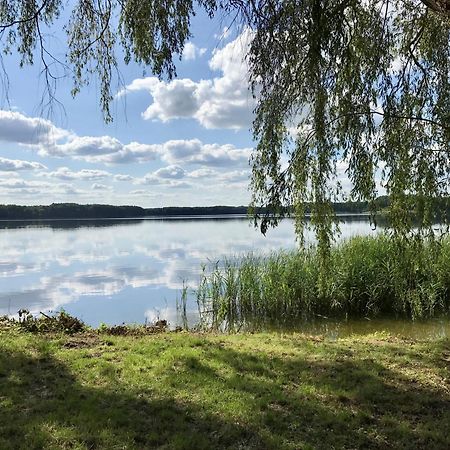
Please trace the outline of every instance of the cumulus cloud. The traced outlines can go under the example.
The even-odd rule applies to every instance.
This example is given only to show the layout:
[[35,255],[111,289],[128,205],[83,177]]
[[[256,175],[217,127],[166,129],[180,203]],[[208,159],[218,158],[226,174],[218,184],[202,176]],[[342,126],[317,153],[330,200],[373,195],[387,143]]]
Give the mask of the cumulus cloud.
[[0,171],[5,171],[9,172],[25,170],[44,170],[48,168],[42,164],[35,162],[19,160],[14,160],[0,157]]
[[[207,185],[209,190],[218,188],[220,191],[225,186],[233,185],[235,187],[239,186],[245,189],[250,177],[250,170],[237,170],[225,171],[202,167],[189,172],[179,166],[171,165],[146,174],[144,177],[135,179],[133,184],[140,185],[149,185],[173,188],[194,188],[202,190]],[[133,192],[140,193],[145,191],[139,190]]]
[[42,153],[47,153],[51,155],[59,156],[74,155],[83,157],[84,156],[95,157],[118,152],[123,146],[118,139],[108,136],[76,136],[65,143],[56,145],[42,150]]
[[102,191],[109,190],[113,189],[111,187],[104,184],[97,183],[93,183],[91,187],[92,190],[98,190]]
[[[84,146],[82,152],[72,151],[71,142],[65,145],[65,156],[71,156],[76,159],[81,159],[89,162],[111,164],[142,163],[150,161],[162,160],[172,166],[178,166],[182,164],[194,164],[198,165],[220,167],[247,166],[252,148],[238,148],[230,144],[221,145],[216,143],[211,144],[205,143],[197,139],[191,140],[171,140],[161,144],[142,144],[135,142],[127,144],[114,145],[109,148],[108,154],[105,147],[98,151],[93,145],[91,155]],[[84,177],[97,174],[98,178],[109,175],[106,171],[84,171]],[[115,181],[132,181],[132,177],[125,175],[116,175]],[[166,167],[161,175],[165,173]]]
[[221,174],[220,179],[223,181],[232,183],[237,182],[248,182],[250,178],[250,171],[248,170],[237,170],[239,171],[234,171],[228,172]]
[[185,177],[186,173],[184,169],[183,169],[179,166],[174,165],[158,169],[155,173],[156,176],[160,178],[171,179],[180,179]]
[[189,42],[185,44],[182,57],[185,60],[194,60],[199,57],[200,57],[206,53],[207,49],[205,48],[200,48],[191,42]]
[[68,137],[71,133],[65,130],[58,128],[48,120],[37,118],[30,118],[18,112],[5,110],[0,110],[0,141],[13,142],[28,145],[49,145],[62,138]]
[[114,175],[114,181],[133,181],[134,177],[133,177],[130,175],[121,174],[118,174]]
[[[87,147],[79,147],[76,143],[73,147],[71,142],[58,147],[58,157],[63,155],[89,162],[111,164],[142,163],[150,161],[161,160],[171,165],[179,165],[185,163],[207,166],[226,167],[247,165],[252,148],[238,148],[230,144],[221,145],[216,143],[208,144],[196,139],[190,140],[171,140],[161,144],[142,144],[135,142],[123,144],[116,140],[113,141],[114,145],[108,147],[104,145],[98,150],[94,145]],[[126,181],[123,177],[115,180]],[[100,137],[99,142],[106,143],[102,140]],[[115,141],[119,142],[117,146]]]
[[214,37],[219,40],[225,40],[229,38],[231,34],[231,28],[229,27],[223,27],[221,33],[218,33],[214,34]]
[[103,162],[107,164],[124,164],[137,162],[138,163],[143,163],[155,160],[159,158],[160,146],[153,144],[145,144],[136,142],[132,142],[128,144],[123,144],[119,151],[98,157],[91,158],[91,162]]
[[186,175],[185,170],[178,166],[168,166],[147,174],[143,177],[135,180],[135,184],[150,185],[159,185],[172,188],[190,188],[192,185],[188,182],[182,180]]
[[[31,118],[17,112],[0,110],[0,141],[14,143],[35,149],[41,157],[68,157],[93,163],[120,164],[134,162],[147,162],[159,158],[160,145],[131,142],[126,144],[111,136],[78,136],[74,133],[57,127],[49,121],[39,118]],[[0,158],[0,170],[45,169],[45,166],[32,162],[9,160]]]
[[93,163],[118,164],[133,162],[145,162],[155,160],[158,156],[159,147],[151,144],[150,145],[133,142],[125,144],[117,139],[110,136],[73,136],[64,143],[55,143],[50,146],[40,146],[39,153],[43,156],[68,157]]
[[198,94],[198,84],[189,79],[179,79],[166,83],[160,80],[155,84],[151,78],[148,81],[148,88],[153,98],[154,102],[148,107],[146,111],[142,113],[142,117],[147,120],[152,119],[156,119],[167,122],[173,119],[186,118],[190,118],[194,116],[201,106],[201,101]]
[[221,145],[219,144],[205,144],[196,138],[192,140],[173,140],[165,143],[161,151],[163,160],[171,164],[182,163],[180,162],[199,164],[205,166],[227,167],[235,165],[247,165],[252,150],[249,148],[240,149],[230,144]]
[[75,189],[73,185],[65,183],[52,183],[36,181],[30,181],[17,178],[6,180],[0,180],[0,186],[3,192],[9,193],[13,193],[16,195],[22,194],[33,195],[40,195],[73,194],[81,194],[83,191]]
[[[21,202],[36,202],[45,197],[53,201],[75,201],[86,198],[91,201],[94,194],[106,199],[113,190],[111,183],[106,181],[126,183],[137,186],[158,186],[152,193],[140,188],[125,194],[122,186],[116,186],[118,191],[114,197],[115,201],[130,195],[143,198],[148,197],[157,198],[158,203],[165,201],[170,197],[177,203],[190,203],[193,191],[201,201],[215,202],[207,197],[206,193],[214,191],[211,195],[222,197],[223,186],[232,185],[238,187],[244,186],[251,148],[239,148],[230,144],[205,143],[198,139],[172,140],[155,144],[148,144],[137,142],[124,143],[112,136],[79,136],[72,132],[61,130],[48,121],[35,118],[29,118],[19,113],[4,113],[0,115],[0,140],[12,142],[48,158],[62,158],[98,164],[118,165],[154,162],[151,166],[152,171],[145,175],[115,174],[111,171],[94,168],[72,168],[69,164],[49,170],[46,166],[38,162],[0,158],[0,189],[5,202],[19,197]],[[18,177],[18,171],[36,171],[39,178],[29,180]],[[24,133],[20,133],[21,127],[25,128]],[[40,130],[34,134],[29,130]],[[4,126],[9,121],[10,127]]]
[[[29,129],[33,124],[39,124],[41,119],[26,117],[19,113],[0,111],[0,140],[10,140],[34,149],[42,156],[49,157],[70,158],[91,163],[116,164],[141,163],[161,160],[171,165],[192,164],[204,166],[226,167],[247,165],[252,148],[238,148],[230,144],[204,143],[198,139],[184,140],[172,140],[158,144],[148,144],[136,142],[124,143],[118,139],[110,136],[78,136],[73,133],[58,129],[48,121],[41,121],[46,132],[32,138]],[[107,171],[86,169],[76,172],[66,167],[62,167],[43,176],[65,180],[100,180],[112,175]],[[0,170],[46,169],[43,165],[39,163],[0,158]],[[10,124],[15,121],[15,125],[10,127],[14,132],[2,133],[1,116],[7,117]],[[116,175],[114,181],[133,181],[131,176],[124,175]],[[54,134],[55,139],[50,139],[50,134]],[[184,109],[178,104],[179,112]]]
[[141,198],[151,198],[149,199],[161,198],[161,194],[159,193],[152,192],[144,189],[135,189],[137,190],[132,190],[127,194],[127,198],[130,195]]
[[190,172],[188,174],[189,177],[194,179],[211,178],[219,176],[221,174],[217,171],[206,167],[202,167],[202,168],[197,169]]
[[60,167],[55,171],[43,174],[45,177],[55,178],[63,180],[84,180],[88,181],[101,180],[106,178],[111,175],[109,172],[101,170],[97,170],[83,169],[79,171],[72,171],[66,167]]
[[[28,182],[22,179],[9,179],[7,180],[0,180],[0,185],[2,188],[9,189],[19,189],[31,187],[36,185],[36,182]],[[39,182],[38,185],[42,185]]]
[[134,91],[147,91],[153,98],[152,104],[142,113],[142,117],[147,120],[158,120],[165,122],[175,119],[186,118],[196,119],[204,127],[210,129],[224,128],[229,129],[235,129],[250,128],[255,102],[248,90],[248,70],[245,58],[252,35],[251,31],[245,30],[241,35],[221,49],[215,51],[209,62],[210,70],[222,73],[219,77],[208,80],[194,81],[190,79],[180,79],[167,82],[161,81],[154,77],[137,79],[117,94],[119,97]]
[[233,183],[248,182],[250,178],[250,170],[235,170],[223,172],[211,169],[206,167],[203,167],[186,173],[186,177],[196,180],[203,179],[213,179],[217,182],[224,182],[227,184]]

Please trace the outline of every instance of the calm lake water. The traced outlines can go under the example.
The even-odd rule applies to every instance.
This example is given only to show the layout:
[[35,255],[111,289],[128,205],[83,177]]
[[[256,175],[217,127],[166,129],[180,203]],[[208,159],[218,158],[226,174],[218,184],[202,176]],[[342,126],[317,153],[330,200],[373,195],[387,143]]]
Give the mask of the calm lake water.
[[[17,222],[0,222],[0,315],[15,315],[19,309],[25,308],[34,313],[64,310],[82,319],[89,325],[133,323],[166,319],[174,326],[179,322],[176,305],[184,282],[190,289],[189,317],[192,324],[196,319],[196,307],[192,290],[197,285],[202,264],[250,252],[262,254],[276,250],[295,248],[293,220],[284,219],[277,228],[269,231],[265,237],[243,217],[196,218],[140,220],[50,221],[37,223]],[[366,217],[346,217],[341,226],[341,239],[356,235],[375,233]],[[322,323],[310,324],[309,332],[319,332],[345,334],[342,324]],[[450,335],[449,323],[433,322],[438,328],[438,334]],[[306,239],[312,242],[314,237],[309,233]]]

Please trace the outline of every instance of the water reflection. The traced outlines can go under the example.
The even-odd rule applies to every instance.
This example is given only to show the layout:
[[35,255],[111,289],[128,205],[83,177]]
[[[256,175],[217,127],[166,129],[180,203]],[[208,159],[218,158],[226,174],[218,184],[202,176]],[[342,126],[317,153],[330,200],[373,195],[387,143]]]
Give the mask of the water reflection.
[[275,326],[268,328],[273,331],[282,331],[284,333],[290,333],[299,332],[311,335],[319,335],[329,339],[333,340],[354,335],[363,335],[387,332],[392,335],[407,338],[429,340],[450,338],[450,317],[441,317],[438,318],[420,321],[414,321],[402,319],[389,318],[342,320],[330,319],[320,319],[308,321],[281,327]]
[[[3,222],[0,226],[0,314],[13,314],[21,308],[26,308],[35,313],[55,310],[63,308],[94,326],[104,323],[139,323],[159,317],[166,318],[173,324],[177,321],[175,301],[184,282],[192,288],[197,284],[202,263],[249,252],[266,253],[275,250],[295,247],[294,227],[292,220],[283,220],[277,228],[269,231],[265,237],[249,223],[247,217],[222,217],[145,220],[49,221],[36,223],[24,222]],[[366,217],[346,217],[342,225],[340,239],[355,235],[374,233]],[[194,318],[196,309],[191,296],[189,315]],[[312,233],[307,231],[306,240],[311,243],[314,239]]]

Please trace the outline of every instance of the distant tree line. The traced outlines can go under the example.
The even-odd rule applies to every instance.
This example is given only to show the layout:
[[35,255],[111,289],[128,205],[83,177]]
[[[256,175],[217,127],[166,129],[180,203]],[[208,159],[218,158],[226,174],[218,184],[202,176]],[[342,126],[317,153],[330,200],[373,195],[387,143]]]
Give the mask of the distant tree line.
[[[144,208],[137,206],[118,206],[98,204],[81,205],[74,203],[54,203],[50,205],[38,206],[0,205],[0,220],[33,220],[56,219],[80,219],[113,218],[138,218],[152,216],[156,217],[171,216],[227,215],[246,215],[249,211],[247,206],[219,206],[197,207],[176,207]],[[336,203],[336,212],[359,213],[367,210],[367,205],[362,202],[347,202],[345,203]]]
[[146,216],[145,209],[137,206],[119,206],[95,204],[87,205],[82,205],[74,203],[54,203],[50,205],[38,206],[0,205],[0,219],[5,220],[29,220],[52,219],[79,219],[84,218],[88,219],[103,218],[118,218],[141,217]]
[[[218,206],[196,207],[176,207],[144,208],[137,206],[120,206],[97,204],[82,205],[74,203],[54,203],[50,205],[29,206],[11,205],[0,205],[0,220],[28,220],[63,219],[97,219],[132,218],[174,216],[190,216],[233,215],[237,214],[244,215],[249,214],[249,208],[245,206]],[[354,214],[367,213],[369,209],[368,202],[349,201],[331,204],[336,214]],[[434,218],[440,218],[443,214],[450,215],[450,198],[436,199],[433,214]],[[389,208],[389,199],[385,195],[376,199],[376,210],[380,211]],[[306,205],[306,214],[310,213],[313,205]],[[256,211],[263,214],[263,209]]]

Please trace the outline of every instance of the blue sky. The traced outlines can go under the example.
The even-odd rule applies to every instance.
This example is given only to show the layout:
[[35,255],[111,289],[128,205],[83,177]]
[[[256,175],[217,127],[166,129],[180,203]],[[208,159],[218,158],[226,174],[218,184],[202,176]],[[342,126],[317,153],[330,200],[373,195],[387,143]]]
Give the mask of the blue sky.
[[[98,89],[94,82],[74,99],[70,95],[71,79],[58,81],[56,95],[64,108],[55,103],[52,111],[41,107],[43,88],[39,63],[20,69],[15,55],[3,58],[10,82],[7,101],[3,90],[0,114],[0,203],[31,204],[48,204],[54,202],[133,204],[149,207],[176,205],[240,205],[249,203],[248,181],[250,172],[248,160],[253,144],[250,131],[254,102],[248,90],[246,65],[242,60],[248,44],[248,33],[235,30],[224,32],[225,21],[212,21],[200,14],[193,21],[193,36],[177,66],[178,78],[170,82],[156,80],[148,70],[133,64],[126,66],[120,61],[120,69],[125,87],[115,86],[116,97],[112,105],[114,122],[105,125],[100,111]],[[48,37],[48,44],[56,56],[65,54],[64,33],[52,31],[53,37]]]

